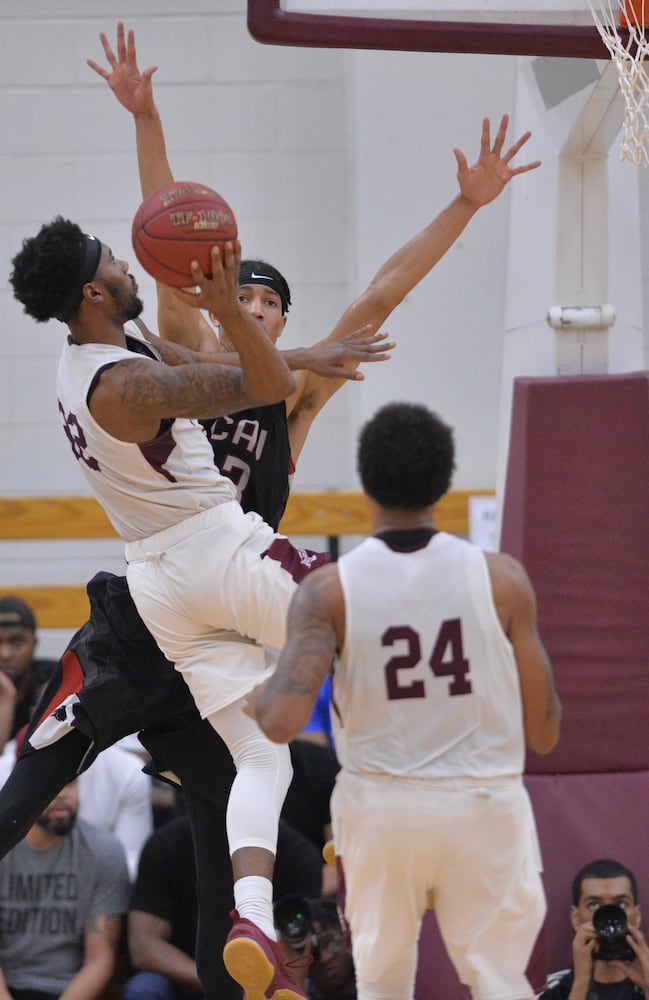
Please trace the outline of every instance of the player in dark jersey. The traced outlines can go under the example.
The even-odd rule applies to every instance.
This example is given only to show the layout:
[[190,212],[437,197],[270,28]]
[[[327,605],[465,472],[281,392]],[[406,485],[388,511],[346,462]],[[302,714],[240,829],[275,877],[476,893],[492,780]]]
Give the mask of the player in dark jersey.
[[[498,197],[512,177],[537,167],[539,162],[512,168],[511,161],[531,135],[527,132],[503,152],[509,117],[503,116],[492,146],[489,119],[483,121],[479,160],[470,168],[462,151],[454,149],[460,192],[438,216],[383,264],[365,291],[345,311],[328,336],[318,346],[334,352],[347,337],[367,326],[377,331],[400,302],[426,276],[458,238],[477,211]],[[153,96],[152,77],[157,67],[139,71],[133,31],[126,33],[121,22],[117,26],[117,55],[103,32],[100,36],[109,69],[89,59],[87,64],[108,83],[116,98],[134,118],[141,191],[144,198],[175,179],[168,161],[162,124]],[[291,293],[282,275],[265,261],[255,260],[242,264],[240,297],[252,315],[257,318],[272,341],[276,343],[286,326]],[[171,289],[158,283],[158,326],[160,336],[195,350],[220,352],[219,361],[226,364],[231,356],[226,330],[217,333],[200,311],[188,307]],[[297,388],[279,407],[285,406],[292,467],[296,465],[314,419],[333,394],[344,384],[344,379],[325,377],[314,371],[297,371],[291,365]],[[342,363],[348,371],[358,366],[358,359]]]

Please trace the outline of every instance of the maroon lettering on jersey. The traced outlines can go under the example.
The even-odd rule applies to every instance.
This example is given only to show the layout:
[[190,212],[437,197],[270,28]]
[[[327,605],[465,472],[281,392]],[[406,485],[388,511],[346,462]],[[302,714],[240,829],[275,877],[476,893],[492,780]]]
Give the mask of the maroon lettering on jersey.
[[73,454],[76,459],[83,462],[91,469],[95,471],[100,471],[100,467],[98,461],[92,456],[86,454],[87,444],[87,440],[83,429],[76,415],[71,412],[66,414],[60,401],[58,401],[58,407],[63,420],[63,428],[72,449]]
[[[426,689],[423,680],[411,680],[401,672],[414,669],[422,660],[420,637],[415,629],[406,625],[388,627],[381,637],[381,645],[389,647],[401,644],[402,651],[388,660],[384,667],[387,699],[391,700],[426,697]],[[428,664],[436,678],[451,678],[447,691],[450,696],[472,694],[472,685],[469,677],[470,665],[464,654],[460,618],[442,621]]]

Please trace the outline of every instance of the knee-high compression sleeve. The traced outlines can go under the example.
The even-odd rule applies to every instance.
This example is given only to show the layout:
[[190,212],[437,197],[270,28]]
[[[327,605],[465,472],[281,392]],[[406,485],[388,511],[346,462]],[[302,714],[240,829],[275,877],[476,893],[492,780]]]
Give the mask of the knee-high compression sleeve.
[[262,733],[255,722],[242,713],[242,702],[238,701],[208,718],[230,750],[237,772],[229,797],[226,819],[230,855],[242,847],[260,847],[275,853],[280,812],[293,774],[289,748],[285,745],[272,743]]
[[0,858],[4,857],[8,851],[18,843],[62,788],[75,778],[80,764],[90,745],[90,739],[79,731],[74,729],[54,744],[19,758],[5,783],[0,790]]

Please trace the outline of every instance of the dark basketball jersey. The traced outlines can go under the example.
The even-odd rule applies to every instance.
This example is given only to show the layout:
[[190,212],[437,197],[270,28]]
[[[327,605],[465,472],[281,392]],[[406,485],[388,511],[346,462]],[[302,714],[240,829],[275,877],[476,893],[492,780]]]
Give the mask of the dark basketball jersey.
[[277,529],[287,503],[293,467],[291,459],[285,402],[248,409],[233,415],[200,421],[207,435],[213,450],[215,463],[220,471],[231,479],[237,490],[237,498],[246,512],[257,512],[273,529]]

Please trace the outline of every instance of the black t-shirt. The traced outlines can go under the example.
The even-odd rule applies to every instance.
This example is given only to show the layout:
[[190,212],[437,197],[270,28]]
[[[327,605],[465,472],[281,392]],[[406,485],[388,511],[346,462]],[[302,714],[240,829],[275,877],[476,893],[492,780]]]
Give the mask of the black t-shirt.
[[136,881],[131,894],[129,909],[142,911],[166,921],[171,925],[171,943],[189,956],[194,957],[197,923],[196,880],[193,845],[189,823],[185,815],[170,820],[152,834],[142,848]]
[[[600,983],[592,981],[587,996],[587,1000],[643,1000],[644,992],[629,979],[625,979],[620,982],[612,983]],[[571,990],[574,978],[574,973],[570,970],[556,978],[550,987],[540,994],[538,1000],[567,1000]]]
[[[191,957],[195,955],[197,918],[196,869],[192,836],[188,818],[183,815],[168,821],[148,838],[141,852],[136,879],[128,909],[145,912],[164,920],[171,925],[171,943]],[[279,828],[277,856],[273,881],[274,897],[278,899],[285,895],[302,895],[312,898],[320,894],[323,862],[318,850],[297,831],[281,821]],[[224,878],[232,878],[227,850],[222,852]],[[215,845],[215,851],[220,851],[223,845]]]

